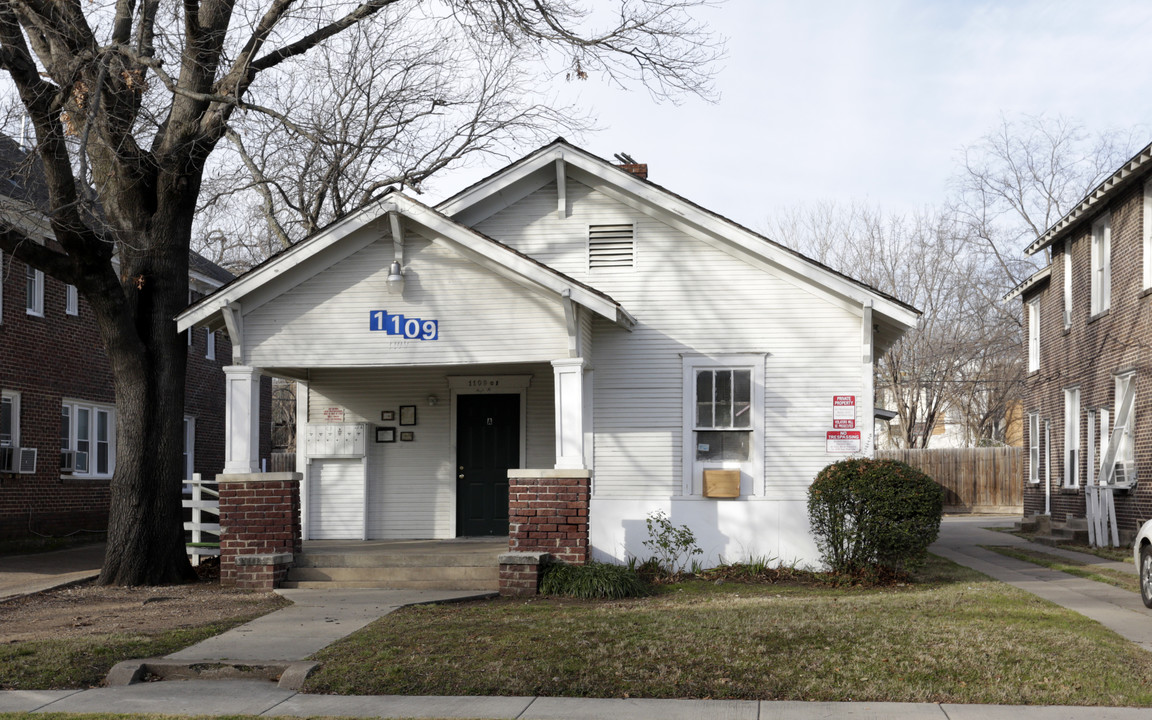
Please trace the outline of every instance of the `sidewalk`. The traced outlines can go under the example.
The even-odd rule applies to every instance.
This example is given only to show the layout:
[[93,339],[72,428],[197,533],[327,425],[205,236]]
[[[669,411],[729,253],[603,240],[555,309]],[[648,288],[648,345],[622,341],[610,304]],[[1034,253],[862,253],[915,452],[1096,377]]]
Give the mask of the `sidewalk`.
[[14,597],[43,591],[66,584],[97,576],[102,566],[105,550],[105,543],[95,543],[48,552],[14,556],[0,556],[0,601]]

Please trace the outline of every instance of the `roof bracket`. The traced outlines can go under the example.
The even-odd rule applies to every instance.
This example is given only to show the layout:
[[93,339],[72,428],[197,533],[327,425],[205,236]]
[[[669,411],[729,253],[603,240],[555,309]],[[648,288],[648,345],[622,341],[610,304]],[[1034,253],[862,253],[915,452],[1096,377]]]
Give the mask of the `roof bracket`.
[[566,175],[565,162],[562,154],[556,159],[556,169],[557,195],[558,201],[557,210],[558,216],[561,220],[567,217],[566,182]]
[[225,302],[222,314],[232,347],[232,361],[234,365],[244,365],[243,322],[240,303],[230,300]]
[[570,358],[574,358],[581,357],[581,340],[577,309],[571,297],[571,289],[564,289],[561,293],[561,299],[564,311],[568,340],[568,354]]

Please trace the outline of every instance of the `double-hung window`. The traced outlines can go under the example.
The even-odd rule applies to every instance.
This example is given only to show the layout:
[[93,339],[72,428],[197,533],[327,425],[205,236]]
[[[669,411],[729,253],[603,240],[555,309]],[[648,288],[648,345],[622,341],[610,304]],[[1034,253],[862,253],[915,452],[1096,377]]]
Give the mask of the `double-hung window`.
[[1071,328],[1072,307],[1072,266],[1070,242],[1066,242],[1063,254],[1063,267],[1064,303],[1063,324],[1065,331]]
[[1028,371],[1030,372],[1039,370],[1040,344],[1040,324],[1039,299],[1027,302],[1028,324]]
[[43,316],[44,312],[44,275],[42,271],[35,269],[30,266],[26,266],[26,311],[28,315]]
[[1074,488],[1079,486],[1080,432],[1080,389],[1077,387],[1065,389],[1065,415],[1064,419],[1065,439],[1064,445],[1065,449],[1064,486],[1068,488]]
[[66,315],[74,316],[78,315],[78,290],[76,286],[69,284],[66,287],[65,302],[65,311]]
[[110,477],[115,467],[115,436],[114,407],[80,402],[67,401],[62,404],[61,423],[61,450],[74,452],[74,476]]
[[1110,215],[1106,214],[1092,224],[1091,245],[1091,312],[1094,315],[1110,309],[1111,261]]
[[1117,424],[1113,431],[1117,438],[1118,443],[1115,456],[1117,465],[1117,479],[1123,474],[1126,480],[1134,469],[1134,447],[1133,438],[1135,425],[1134,421],[1135,411],[1135,396],[1131,400],[1131,406],[1125,418],[1121,416],[1123,400],[1128,393],[1135,393],[1134,372],[1115,376],[1116,420]]
[[216,333],[211,330],[206,330],[206,359],[215,360],[215,349]]
[[741,495],[759,494],[763,473],[763,377],[764,357],[759,354],[708,357],[686,357],[684,365],[685,397],[685,417],[684,494],[702,494],[703,471],[714,469],[741,470]]
[[18,447],[20,438],[20,394],[12,391],[1,391],[0,396],[0,447]]
[[1038,413],[1030,413],[1028,417],[1029,447],[1029,482],[1038,483],[1040,479],[1039,469],[1040,463],[1040,417]]

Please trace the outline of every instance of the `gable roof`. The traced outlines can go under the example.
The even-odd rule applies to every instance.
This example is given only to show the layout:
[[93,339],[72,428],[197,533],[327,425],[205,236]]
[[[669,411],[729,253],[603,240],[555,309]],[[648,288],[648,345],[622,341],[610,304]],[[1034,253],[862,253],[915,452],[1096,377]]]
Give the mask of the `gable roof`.
[[1152,144],[1148,144],[1091,191],[1070,211],[1035,240],[1025,250],[1025,254],[1032,255],[1063,239],[1084,221],[1094,214],[1095,209],[1138,180],[1144,178],[1152,167]]
[[880,315],[880,345],[882,349],[916,324],[920,311],[910,304],[827,266],[687,199],[682,196],[567,142],[561,137],[479,181],[437,205],[437,210],[470,226],[515,203],[550,180],[547,169],[558,162],[578,180],[694,236],[725,248],[743,259],[763,262],[818,290],[848,301],[857,306],[871,304],[875,313]]
[[[434,238],[446,241],[471,260],[522,285],[550,291],[560,297],[565,297],[626,328],[631,328],[636,321],[622,306],[605,293],[555,270],[524,254],[452,219],[394,189],[390,190],[358,209],[336,220],[304,240],[271,257],[213,293],[192,304],[176,317],[179,331],[201,324],[214,325],[224,321],[217,317],[230,305],[242,305],[247,310],[253,309],[323,269],[317,266],[304,273],[291,272],[322,253],[337,246],[355,231],[392,212],[428,230]],[[340,259],[361,248],[349,246],[347,254],[332,257]],[[247,305],[249,298],[257,300],[257,305]]]

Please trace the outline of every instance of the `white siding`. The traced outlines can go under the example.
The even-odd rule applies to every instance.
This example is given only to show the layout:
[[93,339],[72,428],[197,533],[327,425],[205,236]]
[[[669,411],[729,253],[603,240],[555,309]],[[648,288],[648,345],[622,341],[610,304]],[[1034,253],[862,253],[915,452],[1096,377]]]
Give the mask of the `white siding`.
[[[593,322],[592,363],[595,370],[595,493],[601,497],[666,497],[681,493],[683,446],[682,354],[765,353],[764,496],[770,499],[801,499],[818,469],[841,456],[825,455],[825,432],[831,429],[832,395],[857,395],[857,428],[867,435],[871,421],[871,400],[862,398],[863,388],[861,313],[852,313],[791,281],[753,266],[570,179],[567,188],[572,210],[567,218],[556,217],[556,184],[551,184],[479,224],[477,229],[609,294],[637,318],[637,326],[631,334],[598,318]],[[586,268],[587,225],[609,222],[633,222],[636,226],[636,268],[589,273]]]
[[308,529],[309,539],[358,539],[362,537],[363,529],[364,488],[363,465],[360,460],[346,459],[317,459],[310,464],[308,480]]
[[[405,237],[405,288],[402,296],[388,294],[386,280],[394,249],[390,239],[377,241],[244,316],[244,337],[249,364],[260,367],[331,367],[466,363],[549,360],[567,356],[567,337],[561,300],[534,292],[479,266],[450,249],[410,233]],[[439,340],[406,340],[370,329],[370,312],[377,311],[439,321]]]
[[[449,368],[360,369],[312,370],[309,385],[309,422],[324,423],[327,408],[344,409],[344,421],[370,423],[368,450],[368,536],[381,539],[427,538],[452,538],[456,510],[455,477],[450,425],[452,415],[447,375],[532,375],[526,394],[526,455],[528,468],[550,468],[555,462],[553,375],[549,364]],[[416,405],[418,425],[400,427],[397,421],[381,422],[381,410],[397,411],[400,405]],[[414,433],[414,442],[375,443],[375,426],[389,426]],[[439,398],[435,407],[428,404],[430,394]]]

